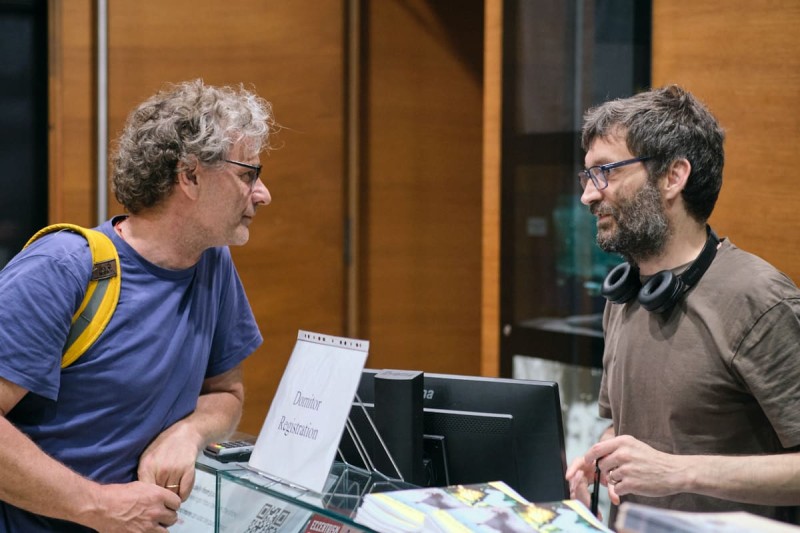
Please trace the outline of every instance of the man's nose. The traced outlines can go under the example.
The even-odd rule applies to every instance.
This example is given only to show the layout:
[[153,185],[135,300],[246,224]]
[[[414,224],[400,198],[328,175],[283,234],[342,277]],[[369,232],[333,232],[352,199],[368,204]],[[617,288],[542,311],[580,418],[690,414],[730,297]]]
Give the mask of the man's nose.
[[254,187],[252,194],[253,202],[257,204],[264,205],[269,205],[271,202],[271,195],[268,189],[262,180],[259,178]]
[[592,180],[588,180],[580,198],[581,203],[587,206],[596,201],[602,198],[602,193],[597,189]]

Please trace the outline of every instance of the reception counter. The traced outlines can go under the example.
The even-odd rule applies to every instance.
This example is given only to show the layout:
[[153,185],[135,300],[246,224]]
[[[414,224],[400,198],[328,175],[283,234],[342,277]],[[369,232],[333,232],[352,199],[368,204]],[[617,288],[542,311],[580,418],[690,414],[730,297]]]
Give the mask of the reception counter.
[[335,463],[328,477],[324,492],[318,493],[277,480],[248,468],[246,463],[222,463],[201,455],[196,464],[196,482],[192,493],[179,511],[179,522],[169,529],[173,533],[229,532],[234,533],[276,532],[287,533],[356,533],[373,531],[354,522],[353,517],[364,496],[369,493],[409,488],[413,485],[341,463]]

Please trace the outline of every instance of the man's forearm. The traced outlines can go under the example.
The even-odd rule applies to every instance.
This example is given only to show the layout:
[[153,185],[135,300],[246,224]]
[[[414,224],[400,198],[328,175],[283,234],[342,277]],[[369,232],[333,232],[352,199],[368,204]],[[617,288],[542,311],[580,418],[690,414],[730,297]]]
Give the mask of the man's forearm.
[[0,500],[33,513],[85,524],[85,515],[94,509],[100,485],[81,476],[46,454],[4,417],[0,417],[0,496]]
[[244,388],[242,378],[241,368],[238,366],[223,374],[206,380],[204,384],[194,413],[185,419],[194,425],[202,438],[201,447],[209,442],[227,438],[237,427],[241,417],[244,399]]
[[195,462],[197,455],[206,444],[212,441],[225,439],[235,430],[241,415],[244,395],[240,369],[237,367],[221,375],[206,379],[204,383],[194,411],[159,434],[141,455],[138,470],[138,480],[175,490],[185,500],[189,496],[194,480]]
[[194,411],[188,416],[174,424],[158,437],[154,443],[166,440],[180,439],[191,442],[198,452],[209,442],[225,439],[235,430],[241,417],[244,398],[244,390],[240,367],[237,367],[221,375],[207,379],[204,383]]
[[789,453],[780,455],[750,456],[674,456],[686,471],[684,492],[689,492],[746,503],[768,505],[800,505],[800,453]]
[[236,430],[241,417],[243,405],[243,398],[229,392],[213,392],[200,395],[195,412],[176,424],[190,424],[199,437],[198,450],[209,442],[223,440]]

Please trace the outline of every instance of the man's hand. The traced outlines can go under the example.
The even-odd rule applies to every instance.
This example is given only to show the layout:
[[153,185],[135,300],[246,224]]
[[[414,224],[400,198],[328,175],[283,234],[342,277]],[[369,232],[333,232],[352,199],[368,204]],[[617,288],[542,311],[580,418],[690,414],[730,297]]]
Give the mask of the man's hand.
[[195,481],[195,462],[199,453],[208,442],[224,439],[233,432],[241,415],[244,394],[240,365],[222,374],[209,378],[204,381],[195,411],[166,429],[150,444],[140,457],[138,472],[138,479],[143,482],[152,483],[169,489],[178,494],[184,502],[189,497]]
[[589,508],[590,506],[591,495],[589,491],[589,484],[594,481],[595,470],[593,464],[587,464],[583,457],[579,457],[571,463],[566,472],[566,478],[569,483],[570,499],[574,499],[578,500]]
[[[584,457],[577,457],[567,469],[565,478],[569,482],[570,498],[578,500],[591,509],[591,494],[588,488],[590,483],[595,482],[596,472],[595,460]],[[613,426],[609,426],[601,435],[599,441],[602,442],[614,438],[614,431]],[[601,474],[600,481],[603,485],[606,485],[606,478]],[[598,518],[603,518],[598,511]]]
[[178,422],[159,435],[147,448],[141,456],[138,471],[138,479],[143,482],[154,484],[167,489],[180,496],[181,501],[186,501],[193,487],[195,479],[195,464],[200,446],[203,445],[202,438],[192,431],[192,426]]
[[632,437],[624,435],[596,443],[584,457],[585,467],[593,465],[596,460],[602,473],[601,481],[608,486],[610,501],[616,505],[620,504],[620,495],[633,494],[655,497],[664,496],[681,492],[688,475],[679,456],[663,453]]
[[177,511],[181,503],[180,498],[173,491],[147,483],[137,482],[98,486],[91,508],[82,522],[102,533],[121,531],[141,533],[148,532],[167,533],[167,527],[177,523]]

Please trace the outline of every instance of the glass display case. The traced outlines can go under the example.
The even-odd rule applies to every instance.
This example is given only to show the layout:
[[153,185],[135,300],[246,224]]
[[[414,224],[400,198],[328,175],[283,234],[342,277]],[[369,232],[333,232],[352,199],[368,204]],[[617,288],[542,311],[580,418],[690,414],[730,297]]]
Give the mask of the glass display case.
[[203,533],[207,532],[234,533],[291,533],[320,532],[357,533],[373,531],[355,522],[353,518],[365,495],[370,493],[413,488],[411,484],[389,478],[377,472],[371,472],[339,462],[332,466],[323,493],[318,493],[278,480],[248,468],[245,463],[221,463],[207,457],[200,457],[196,465],[196,482],[190,498],[180,507],[178,523],[169,528],[171,533]]

